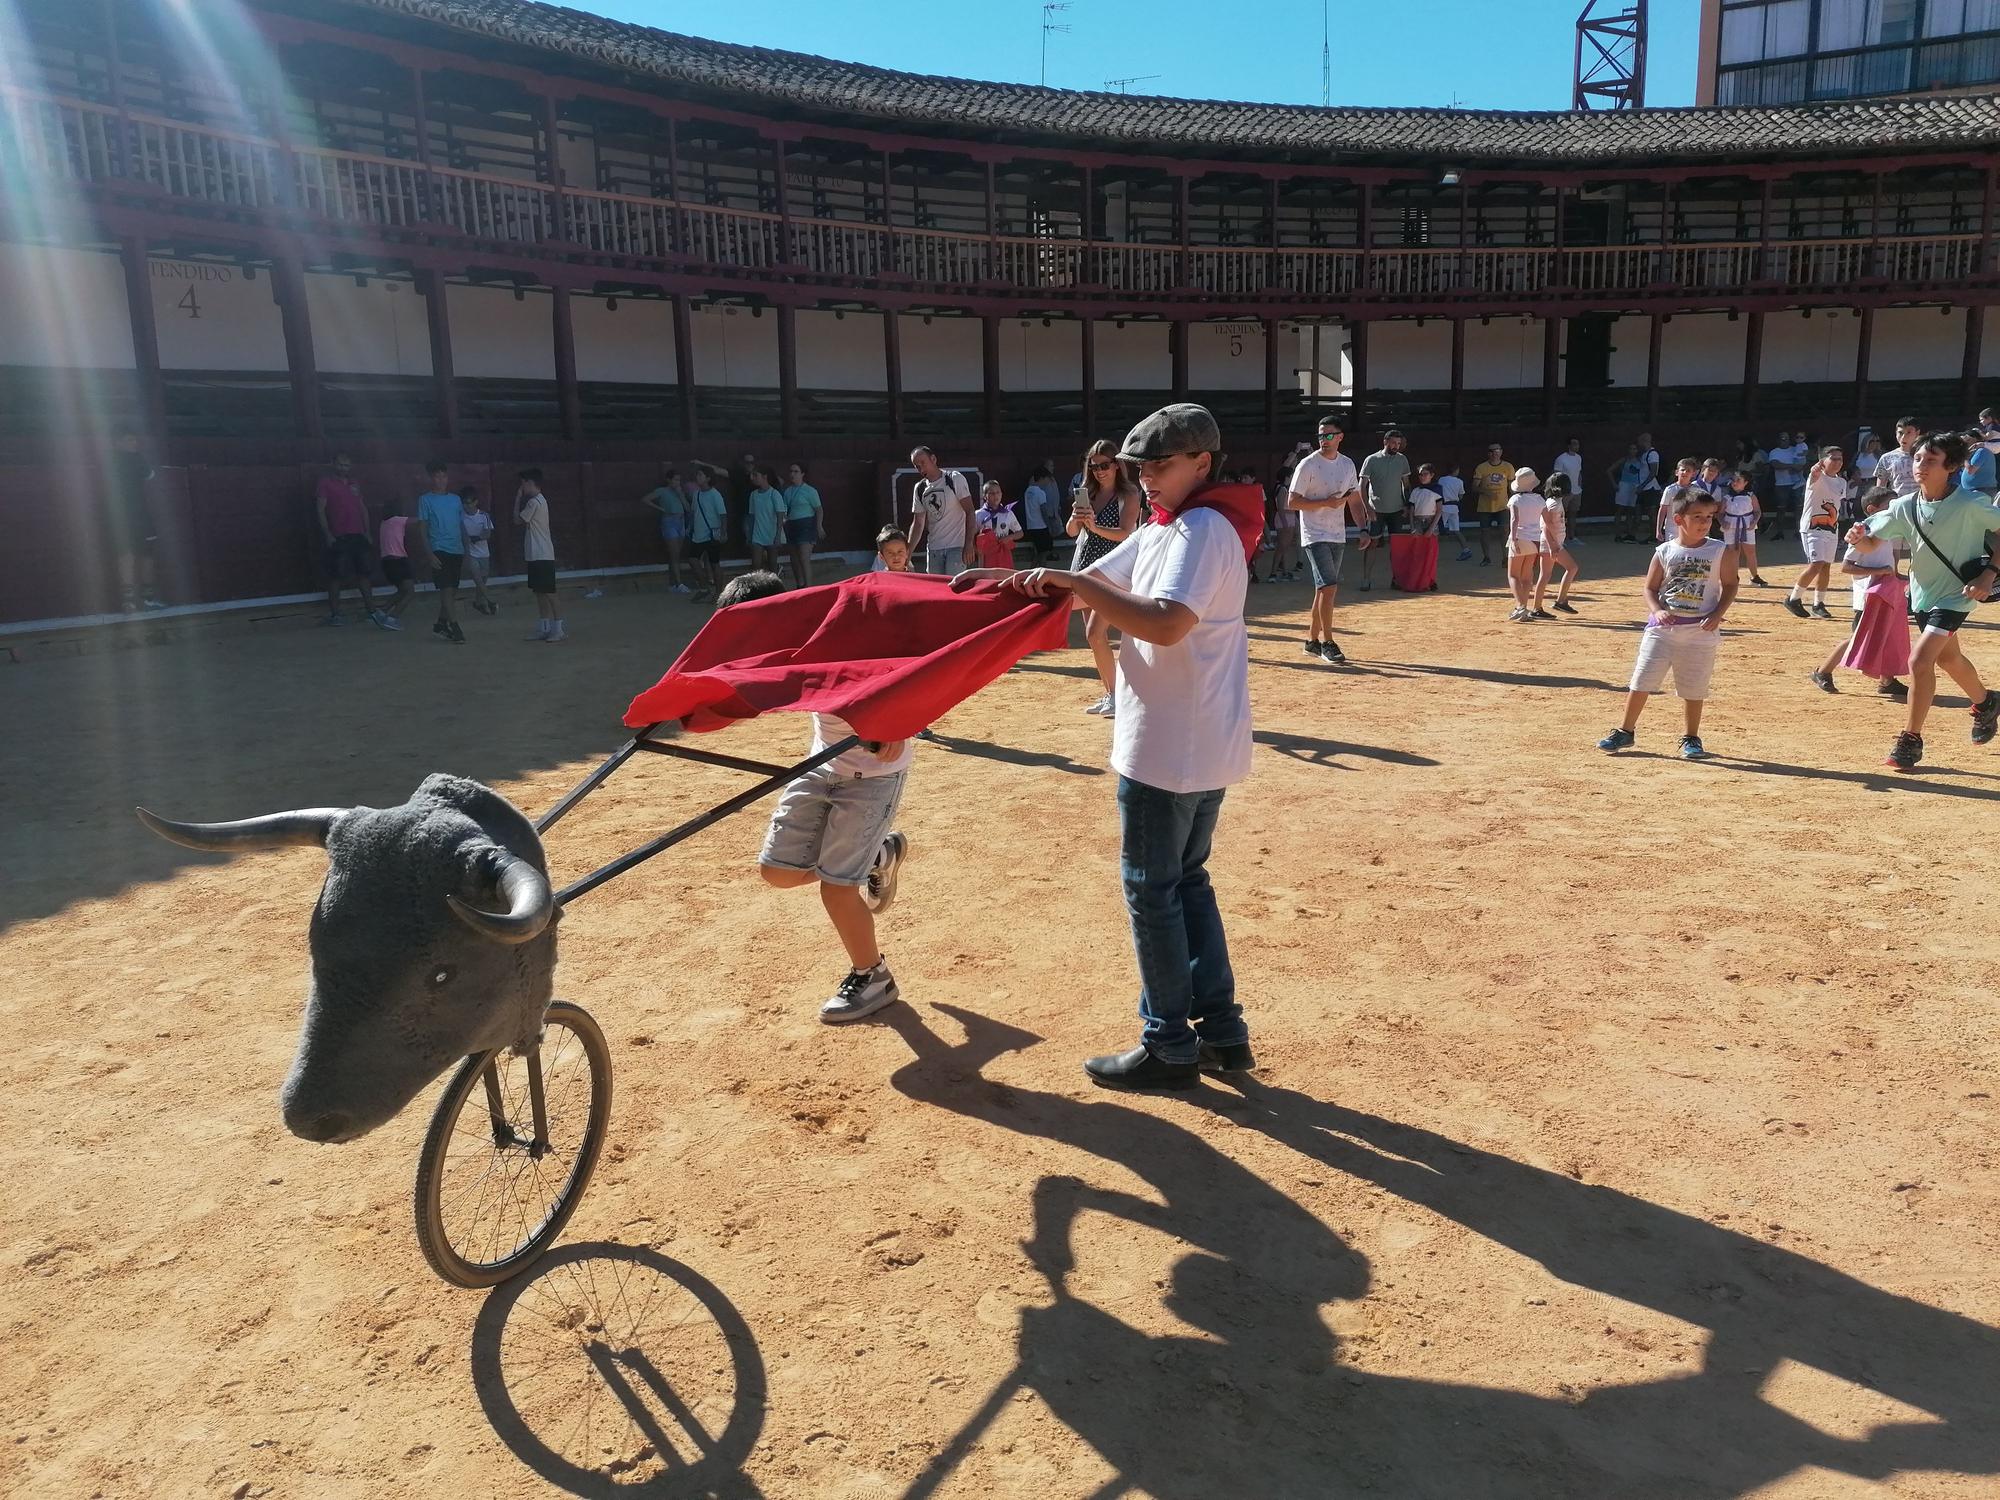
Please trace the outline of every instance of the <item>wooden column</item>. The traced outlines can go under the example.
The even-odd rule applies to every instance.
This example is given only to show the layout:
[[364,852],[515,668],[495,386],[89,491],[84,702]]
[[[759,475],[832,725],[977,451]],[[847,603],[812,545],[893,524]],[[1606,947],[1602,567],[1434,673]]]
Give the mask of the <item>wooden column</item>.
[[1095,442],[1097,434],[1096,352],[1095,343],[1097,321],[1086,314],[1082,320],[1080,367],[1080,378],[1082,399],[1082,423],[1086,442]]
[[673,328],[677,391],[682,420],[683,437],[691,442],[699,438],[699,428],[694,349],[691,325],[691,300],[685,293],[672,296]]
[[1278,424],[1278,388],[1280,377],[1279,349],[1280,325],[1276,318],[1265,318],[1263,324],[1265,347],[1265,382],[1264,427],[1267,438],[1276,439]]
[[273,261],[274,286],[278,296],[292,392],[295,426],[298,436],[312,442],[322,441],[324,434],[314,344],[305,294],[304,273],[300,262],[290,255],[279,255]]
[[984,390],[984,435],[990,439],[1000,436],[999,344],[998,339],[1000,318],[990,314],[981,317],[983,386]]
[[[560,158],[557,103],[552,93],[542,96],[543,127],[546,134],[548,179],[552,189],[554,222],[551,238],[557,241],[568,241],[571,236],[563,173]],[[558,302],[563,301],[559,291]]]
[[774,140],[775,180],[776,200],[780,217],[781,250],[780,263],[788,265],[795,264],[797,259],[788,182],[787,155],[784,139]]
[[570,290],[558,285],[553,290],[553,309],[552,328],[555,374],[561,430],[564,439],[571,442],[581,441],[583,435],[580,396],[576,368],[573,310]]
[[[1470,225],[1469,202],[1469,187],[1461,177],[1458,195],[1458,250],[1456,288],[1462,292],[1469,284]],[[1457,329],[1457,336],[1462,339],[1462,327]]]
[[[1266,230],[1267,252],[1265,284],[1267,292],[1278,289],[1280,278],[1279,194],[1279,180],[1274,177],[1267,181],[1266,206]],[[1275,323],[1267,321],[1268,326],[1275,327]]]
[[1765,314],[1759,310],[1747,314],[1744,362],[1742,375],[1744,394],[1742,417],[1747,422],[1753,422],[1757,418],[1758,398],[1765,319]]
[[1658,425],[1660,407],[1659,387],[1663,331],[1663,316],[1655,312],[1650,316],[1646,398],[1646,422],[1649,429]]
[[1673,242],[1673,187],[1670,181],[1662,186],[1661,221],[1658,240],[1659,247],[1653,280],[1659,284],[1672,281],[1670,248]]
[[1171,390],[1173,401],[1180,402],[1188,400],[1189,384],[1189,321],[1182,318],[1176,318],[1170,324]]
[[122,112],[126,105],[122,68],[123,64],[122,48],[116,22],[116,0],[97,0],[96,6],[105,42],[106,60],[111,101],[114,107]]
[[429,172],[434,165],[428,127],[428,115],[427,92],[422,67],[412,67],[410,71],[412,91],[413,117],[417,140],[418,160],[425,171]]
[[148,437],[156,442],[166,437],[165,392],[159,354],[157,326],[150,287],[150,260],[147,240],[140,237],[126,237],[120,240],[120,254],[141,403],[141,416]]
[[1979,399],[1980,371],[1983,355],[1983,329],[1985,306],[1974,304],[1966,308],[1967,321],[1961,370],[1961,391],[1960,410],[1964,412],[1977,412],[1982,404]]
[[1774,280],[1771,261],[1771,246],[1772,242],[1774,182],[1768,178],[1763,181],[1760,199],[1760,224],[1758,265],[1755,280]]
[[450,327],[447,284],[440,272],[420,272],[419,287],[426,304],[426,317],[432,367],[432,385],[438,412],[438,436],[454,441],[459,435],[459,415],[456,398],[454,358]]
[[1186,174],[1176,174],[1177,196],[1176,223],[1179,254],[1177,285],[1184,288],[1193,284],[1191,265],[1190,183]]
[[1001,281],[1001,257],[1000,253],[996,169],[995,164],[989,159],[985,164],[985,210],[988,242],[987,281]]
[[893,306],[882,311],[884,343],[885,381],[888,403],[888,418],[889,434],[892,440],[899,441],[905,436],[899,313]]
[[1365,321],[1355,321],[1350,324],[1350,354],[1352,377],[1350,400],[1352,430],[1360,427],[1368,420],[1365,414],[1368,395],[1367,360],[1367,337],[1369,324]]
[[1463,425],[1464,370],[1465,356],[1465,318],[1455,317],[1450,320],[1451,327],[1450,382],[1450,424],[1455,429]]
[[788,303],[776,307],[777,323],[781,436],[789,442],[799,437],[796,343],[796,309]]
[[1359,252],[1358,290],[1367,291],[1371,284],[1371,264],[1373,243],[1372,230],[1372,186],[1365,182],[1359,185],[1359,218],[1357,240]]
[[1565,218],[1566,190],[1558,185],[1555,192],[1553,244],[1554,248],[1554,262],[1549,282],[1553,286],[1567,286],[1566,243]]
[[1093,246],[1096,241],[1095,174],[1091,166],[1085,165],[1081,170],[1081,183],[1082,199],[1080,213],[1080,229],[1082,242],[1079,281],[1087,285],[1095,285],[1101,279]]
[[1561,314],[1544,316],[1543,380],[1543,425],[1553,428],[1558,422],[1558,401],[1561,382],[1561,339],[1563,324]]
[[1854,384],[1855,396],[1855,416],[1865,418],[1868,412],[1868,395],[1869,369],[1871,362],[1874,319],[1874,308],[1865,306],[1859,309],[1860,321],[1857,344],[1857,360]]
[[1993,263],[1992,244],[1995,229],[1996,175],[2000,169],[1989,165],[1984,175],[1980,219],[1980,231],[1976,248],[1975,267],[1977,274],[1988,274]]
[[1864,275],[1873,277],[1884,275],[1881,241],[1881,218],[1884,174],[1878,171],[1871,174],[1870,243],[1866,254]]
[[669,218],[671,236],[670,253],[684,254],[689,243],[685,211],[682,205],[678,155],[677,122],[670,116],[666,119],[668,196],[674,206]]

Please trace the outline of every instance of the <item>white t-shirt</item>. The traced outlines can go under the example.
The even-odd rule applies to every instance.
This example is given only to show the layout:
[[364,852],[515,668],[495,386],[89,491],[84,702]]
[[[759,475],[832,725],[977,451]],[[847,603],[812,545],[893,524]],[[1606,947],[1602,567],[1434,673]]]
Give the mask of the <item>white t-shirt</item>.
[[1439,511],[1441,498],[1438,490],[1425,486],[1418,486],[1410,491],[1408,501],[1411,513],[1414,517],[1425,519],[1436,516]]
[[[1821,474],[1809,477],[1806,482],[1806,499],[1801,511],[1799,529],[1803,536],[1817,529],[1825,530],[1837,525],[1842,501],[1846,498],[1848,491],[1846,481],[1840,477]],[[1822,523],[1815,529],[1816,522]]]
[[522,557],[527,562],[545,561],[553,562],[556,556],[552,541],[546,495],[538,494],[523,503],[518,512],[522,527]]
[[[1872,538],[1860,544],[1850,544],[1845,548],[1844,561],[1861,567],[1885,569],[1894,567],[1896,550],[1893,538]],[[1856,577],[1851,580],[1851,601],[1853,610],[1859,612],[1863,609],[1872,578]]]
[[1805,445],[1794,444],[1767,450],[1767,460],[1772,467],[1773,481],[1776,485],[1793,486],[1801,482],[1801,466],[1805,463],[1808,451]]
[[1554,496],[1544,497],[1542,513],[1543,531],[1548,547],[1553,551],[1565,547],[1567,514],[1562,498]]
[[1640,494],[1660,489],[1664,486],[1659,473],[1660,455],[1657,449],[1646,449],[1639,456],[1644,469],[1639,488]]
[[1570,477],[1570,495],[1579,499],[1583,495],[1582,476],[1583,463],[1581,454],[1566,451],[1555,457],[1551,465],[1552,472],[1562,472]]
[[1522,493],[1518,492],[1509,497],[1508,508],[1510,515],[1510,534],[1517,543],[1538,547],[1543,537],[1543,521],[1544,497],[1534,492]]
[[[1682,545],[1677,537],[1657,547],[1655,554],[1662,564],[1663,576],[1657,594],[1664,612],[1683,628],[1712,614],[1722,598],[1721,566],[1726,547],[1721,540],[1713,539],[1691,548]],[[1648,632],[1657,632],[1660,628],[1649,623]]]
[[[847,749],[827,764],[827,768],[842,776],[865,778],[888,776],[906,770],[913,759],[915,742],[913,738],[904,741],[902,750],[896,758],[884,761],[860,745]],[[812,713],[813,737],[809,755],[815,755],[855,733],[852,727],[836,716]]]
[[969,483],[959,471],[944,469],[936,480],[919,480],[914,493],[913,509],[921,510],[926,522],[921,544],[928,549],[946,550],[965,547],[968,543],[966,511],[961,502],[971,498]]
[[1914,473],[1913,457],[1898,447],[1882,454],[1877,463],[1875,477],[1891,486],[1898,497],[1918,494],[1918,486]]
[[1220,789],[1245,779],[1251,769],[1252,725],[1248,683],[1248,641],[1244,612],[1248,576],[1242,543],[1229,519],[1214,509],[1200,509],[1140,529],[1085,571],[1139,597],[1180,602],[1197,616],[1196,626],[1175,646],[1154,645],[1125,635],[1120,645],[1111,765],[1120,775],[1175,795]]
[[467,510],[462,519],[462,532],[466,545],[466,555],[473,559],[486,560],[490,558],[489,539],[493,532],[494,525],[490,514],[483,508],[477,511]]
[[[1290,491],[1306,499],[1329,499],[1347,494],[1358,487],[1357,467],[1344,453],[1329,459],[1316,452],[1300,460],[1290,482]],[[1347,536],[1347,510],[1343,507],[1316,507],[1299,511],[1301,544],[1308,545],[1324,542],[1343,546]]]

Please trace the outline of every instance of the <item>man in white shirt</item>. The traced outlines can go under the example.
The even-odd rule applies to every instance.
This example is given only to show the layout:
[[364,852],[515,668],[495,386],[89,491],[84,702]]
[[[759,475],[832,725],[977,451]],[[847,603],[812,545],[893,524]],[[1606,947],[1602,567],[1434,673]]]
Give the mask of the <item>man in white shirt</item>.
[[1331,624],[1349,518],[1361,529],[1360,544],[1365,549],[1370,543],[1356,467],[1340,450],[1345,432],[1339,419],[1327,415],[1318,424],[1318,450],[1302,458],[1294,469],[1286,499],[1286,507],[1299,513],[1300,545],[1306,557],[1314,586],[1306,654],[1329,665],[1345,664],[1344,653],[1331,637]]
[[1122,634],[1111,764],[1119,777],[1123,877],[1141,983],[1142,1039],[1134,1049],[1085,1061],[1092,1081],[1110,1088],[1192,1088],[1202,1067],[1234,1072],[1255,1066],[1236,993],[1224,927],[1205,866],[1224,790],[1249,775],[1252,749],[1246,626],[1247,559],[1262,530],[1262,497],[1254,486],[1211,483],[1223,461],[1219,428],[1207,409],[1183,402],[1160,410],[1131,430],[1119,456],[1139,463],[1140,485],[1160,524],[1144,526],[1081,574],[1046,568],[1004,576],[1006,586],[1035,598],[1067,590],[1076,603],[1102,615]]
[[925,445],[912,450],[911,461],[918,473],[909,537],[912,552],[925,548],[925,572],[951,577],[963,571],[965,550],[974,531],[972,520],[974,505],[968,480],[957,470],[942,470],[934,450]]
[[1637,495],[1638,510],[1643,514],[1649,503],[1657,504],[1664,482],[1661,476],[1661,456],[1654,446],[1652,436],[1649,432],[1638,435],[1637,443],[1642,469]]
[[1551,465],[1551,474],[1560,473],[1568,476],[1569,483],[1564,505],[1565,517],[1569,532],[1568,543],[1573,546],[1579,544],[1575,534],[1575,521],[1580,512],[1583,495],[1581,440],[1573,436],[1569,441],[1564,452],[1556,456]]
[[558,605],[556,585],[556,553],[553,545],[548,502],[542,488],[543,474],[539,467],[519,470],[515,518],[521,529],[522,555],[530,589],[536,601],[538,616],[536,642],[559,643],[567,639]]
[[1875,477],[1876,483],[1890,485],[1898,498],[1917,495],[1918,487],[1914,474],[1914,455],[1923,435],[1915,417],[1898,418],[1895,429],[1897,448],[1883,455],[1878,463]]

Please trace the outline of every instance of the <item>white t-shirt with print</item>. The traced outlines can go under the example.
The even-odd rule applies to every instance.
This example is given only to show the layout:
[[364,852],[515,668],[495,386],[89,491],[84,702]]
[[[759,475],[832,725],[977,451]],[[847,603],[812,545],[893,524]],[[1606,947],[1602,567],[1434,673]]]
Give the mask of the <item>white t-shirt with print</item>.
[[467,510],[462,518],[462,532],[466,545],[466,554],[470,559],[490,560],[489,538],[493,535],[494,525],[490,513],[483,509],[477,511]]
[[1248,578],[1242,542],[1230,521],[1216,509],[1198,509],[1140,529],[1085,571],[1141,598],[1174,601],[1193,611],[1198,622],[1178,644],[1156,645],[1125,635],[1120,644],[1111,765],[1123,777],[1178,795],[1220,789],[1247,778],[1251,768],[1252,726],[1248,684],[1248,640],[1244,612]]
[[554,562],[556,555],[552,540],[546,495],[538,494],[522,503],[518,511],[522,528],[522,557],[525,562],[545,561]]
[[[1290,491],[1306,499],[1328,499],[1346,494],[1357,487],[1358,479],[1355,463],[1343,453],[1330,459],[1314,452],[1300,460],[1290,482]],[[1299,511],[1301,544],[1309,546],[1321,542],[1344,545],[1347,535],[1347,510],[1343,507],[1315,507]]]
[[1842,502],[1848,496],[1847,482],[1838,476],[1821,474],[1808,476],[1806,483],[1806,500],[1801,510],[1799,528],[1802,535],[1809,534],[1816,529],[1826,530],[1837,526]]
[[920,510],[926,520],[921,544],[928,549],[948,550],[968,546],[967,513],[961,502],[971,498],[968,480],[957,470],[944,469],[936,480],[919,480],[914,493],[913,509]]

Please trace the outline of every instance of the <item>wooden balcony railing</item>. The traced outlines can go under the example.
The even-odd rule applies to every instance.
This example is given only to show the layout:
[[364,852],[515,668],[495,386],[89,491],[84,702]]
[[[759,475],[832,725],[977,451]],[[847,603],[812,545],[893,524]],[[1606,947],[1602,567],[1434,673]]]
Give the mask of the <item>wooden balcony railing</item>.
[[0,86],[0,169],[73,185],[142,188],[180,202],[383,230],[447,229],[486,241],[748,270],[777,270],[863,280],[891,278],[938,286],[1279,298],[1430,302],[1567,293],[1585,296],[1674,290],[1724,293],[1756,287],[1828,292],[1876,280],[1934,285],[1960,283],[1995,270],[1978,234],[1584,247],[1492,246],[1417,248],[1183,246],[964,233],[857,222],[792,218],[758,211],[579,189],[298,144]]

